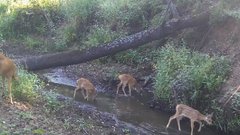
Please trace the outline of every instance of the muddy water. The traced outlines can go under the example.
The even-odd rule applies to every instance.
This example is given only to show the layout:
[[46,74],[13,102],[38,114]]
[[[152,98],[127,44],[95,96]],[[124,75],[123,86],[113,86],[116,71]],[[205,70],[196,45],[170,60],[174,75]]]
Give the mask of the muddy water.
[[[119,96],[113,97],[108,95],[104,93],[101,86],[97,86],[98,95],[96,101],[97,102],[88,102],[84,100],[80,92],[77,93],[76,98],[77,101],[85,103],[97,107],[100,111],[112,113],[116,115],[118,119],[141,127],[147,130],[150,134],[167,135],[190,135],[190,124],[188,120],[183,120],[181,125],[182,131],[178,133],[175,119],[171,124],[170,128],[166,129],[165,127],[168,121],[170,115],[162,112],[150,109],[147,105],[144,104],[148,97],[149,96],[141,96],[134,92],[132,97]],[[54,91],[55,91],[68,97],[72,97],[75,84],[75,80],[69,78],[62,73],[58,70],[55,70],[50,73],[45,73],[45,75],[51,82],[62,85],[54,85]],[[194,133],[200,135],[218,135],[217,133],[203,126],[201,133]],[[197,130],[198,126],[196,123],[195,130]]]

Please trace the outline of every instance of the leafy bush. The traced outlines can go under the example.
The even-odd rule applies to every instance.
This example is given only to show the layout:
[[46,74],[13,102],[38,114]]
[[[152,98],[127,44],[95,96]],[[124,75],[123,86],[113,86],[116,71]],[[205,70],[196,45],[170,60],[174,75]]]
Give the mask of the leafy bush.
[[[231,107],[229,107],[233,110],[230,111],[231,114],[232,115],[228,116],[227,120],[229,120],[228,124],[227,128],[228,126],[228,131],[232,131],[236,134],[240,132],[240,128],[239,130],[240,124],[240,117],[239,113],[240,107],[240,94],[237,93],[233,98],[231,103]],[[222,124],[224,124],[223,122]]]
[[61,10],[62,8],[63,13],[68,21],[69,22],[72,24],[74,24],[74,28],[76,29],[76,34],[78,38],[82,36],[87,31],[89,26],[91,26],[95,20],[95,13],[97,12],[98,8],[98,0],[72,0],[70,1],[62,1],[62,5]]
[[227,15],[232,17],[238,20],[239,22],[240,20],[240,9],[236,10],[229,10],[225,11]]
[[[134,50],[131,49],[117,54],[115,55],[115,59],[117,62],[126,64],[131,65],[141,64],[148,63],[153,64],[155,62],[155,58],[158,56],[159,50],[148,49],[145,47],[144,47]],[[144,49],[146,50],[143,50]]]
[[68,24],[58,28],[56,32],[56,39],[54,45],[52,49],[59,51],[66,49],[69,45],[70,47],[70,43],[72,43],[76,41],[77,41],[76,29],[75,29],[74,25],[73,25],[70,23]]
[[113,32],[110,28],[102,26],[94,25],[90,30],[90,31],[87,36],[86,38],[87,38],[84,43],[84,47],[82,47],[80,48],[85,48],[85,47],[88,48],[99,45],[100,44],[102,44],[110,42],[119,37],[125,34],[123,33],[118,32],[120,33],[118,33],[114,31]]
[[153,16],[162,10],[162,6],[161,8],[162,2],[155,0],[150,1],[144,0],[119,0],[115,1],[109,0],[104,0],[104,1],[100,3],[99,7],[100,9],[97,14],[98,14],[99,20],[105,24],[109,25],[111,29],[118,31],[120,31],[123,29],[127,30],[128,29],[129,33],[131,33],[142,30],[142,29],[147,27],[149,25],[149,21],[151,18]]
[[48,15],[50,16],[52,21],[55,22],[59,19],[60,13],[58,15],[58,5],[57,0],[33,0],[26,3],[20,0],[15,0],[17,1],[8,1],[7,3],[3,3],[0,5],[5,5],[0,9],[2,9],[0,13],[0,32],[3,36],[5,38],[10,38],[15,37],[19,38],[23,36],[24,35],[33,34],[44,34],[48,33],[49,29],[49,17],[45,17]]
[[175,104],[173,100],[173,93],[183,95],[183,99],[180,99],[180,102],[185,102],[183,103],[189,104],[194,107],[195,106],[201,107],[201,105],[206,105],[214,96],[214,94],[217,90],[226,77],[228,72],[230,68],[229,61],[223,57],[219,57],[215,56],[211,57],[208,55],[201,54],[197,52],[192,52],[184,46],[179,48],[173,47],[173,43],[167,43],[166,47],[162,48],[157,65],[157,71],[155,89],[155,93],[154,91],[155,96],[162,100],[169,103],[174,107]]
[[43,84],[37,76],[37,75],[29,73],[27,71],[20,69],[19,68],[18,75],[18,79],[17,81],[13,81],[12,93],[14,98],[18,99],[16,100],[24,101],[32,103],[36,101],[38,97],[37,89],[38,91],[41,87],[42,89]]
[[210,13],[211,13],[210,22],[209,20],[210,24],[218,24],[223,22],[226,21],[229,16],[234,18],[238,20],[239,20],[240,17],[239,12],[239,8],[238,3],[239,5],[239,0],[221,0],[217,3],[218,4],[214,6]]
[[214,113],[214,124],[219,130],[223,131],[227,134],[238,134],[240,131],[239,127],[240,125],[239,108],[240,110],[240,95],[238,94],[237,94],[230,100],[232,101],[228,103],[228,107],[225,108],[221,105],[223,104],[219,104],[216,99],[212,101],[211,105],[209,107]]
[[26,36],[24,39],[25,45],[28,46],[26,47],[31,49],[35,48],[35,49],[40,47],[43,43],[42,41],[41,41],[37,38],[32,37],[30,36]]

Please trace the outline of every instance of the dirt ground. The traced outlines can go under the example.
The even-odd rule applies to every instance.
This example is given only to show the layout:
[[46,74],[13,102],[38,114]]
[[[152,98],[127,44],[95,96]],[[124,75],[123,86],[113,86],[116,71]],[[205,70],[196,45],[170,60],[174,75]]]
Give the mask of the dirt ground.
[[15,102],[14,105],[4,102],[2,102],[0,106],[0,134],[26,134],[24,135],[40,134],[56,135],[57,134],[61,135],[84,134],[97,134],[101,133],[104,134],[108,134],[115,133],[114,129],[107,127],[101,126],[101,124],[97,125],[95,121],[89,117],[87,118],[81,115],[82,113],[68,106],[62,107],[55,112],[51,112],[45,107],[44,103],[41,104],[39,103],[29,108],[23,103]]

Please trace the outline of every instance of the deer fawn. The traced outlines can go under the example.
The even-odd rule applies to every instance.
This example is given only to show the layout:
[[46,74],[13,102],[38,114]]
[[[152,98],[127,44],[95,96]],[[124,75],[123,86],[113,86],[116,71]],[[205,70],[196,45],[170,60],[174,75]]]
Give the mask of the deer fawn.
[[[85,100],[86,98],[87,102],[91,96],[92,101],[93,99],[94,101],[96,97],[96,93],[97,94],[94,86],[89,80],[84,78],[81,78],[77,80],[77,86],[75,90],[74,89],[74,94],[73,98],[75,98],[76,92],[77,90],[81,90],[81,92]],[[86,96],[85,94],[86,92]]]
[[16,66],[13,61],[9,58],[5,56],[3,55],[5,54],[0,53],[0,74],[2,77],[2,88],[3,86],[2,96],[4,96],[5,86],[5,78],[7,78],[8,84],[8,89],[10,101],[11,104],[13,104],[12,97],[11,89],[12,83],[12,79],[13,79],[17,80],[16,67]]
[[178,130],[181,131],[180,122],[180,120],[184,117],[186,117],[190,119],[191,125],[191,135],[193,135],[194,122],[198,122],[200,124],[199,127],[198,132],[202,131],[201,130],[202,124],[202,120],[207,122],[207,124],[211,125],[212,123],[212,118],[213,114],[204,115],[199,112],[199,111],[192,108],[186,105],[182,104],[178,104],[176,107],[176,113],[172,116],[170,118],[166,127],[167,128],[168,128],[172,120],[175,119],[177,120]]
[[122,74],[118,76],[118,77],[120,81],[120,82],[117,87],[117,91],[116,94],[118,94],[119,90],[119,89],[122,85],[122,90],[125,96],[127,96],[126,91],[125,93],[125,88],[128,84],[129,92],[130,97],[131,95],[131,90],[132,88],[138,92],[138,93],[143,90],[142,89],[141,87],[137,82],[135,78],[128,74]]

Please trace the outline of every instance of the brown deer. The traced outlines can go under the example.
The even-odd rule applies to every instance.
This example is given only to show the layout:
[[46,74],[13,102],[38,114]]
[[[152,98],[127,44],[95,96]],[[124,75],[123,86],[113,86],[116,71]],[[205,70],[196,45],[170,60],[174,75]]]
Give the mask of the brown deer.
[[186,117],[190,119],[191,125],[191,135],[193,135],[194,123],[194,122],[198,122],[199,123],[199,127],[198,132],[200,132],[201,131],[202,123],[201,121],[205,121],[208,122],[206,123],[210,125],[212,124],[212,120],[213,112],[212,114],[204,115],[199,112],[199,111],[192,108],[186,105],[182,104],[178,104],[176,107],[176,113],[172,116],[170,118],[166,127],[167,128],[168,128],[172,120],[175,119],[177,120],[178,130],[181,131],[180,122],[180,120],[184,117]]
[[126,91],[125,93],[125,88],[128,84],[129,91],[129,95],[131,96],[131,92],[132,88],[138,92],[138,94],[141,90],[142,92],[142,87],[139,85],[134,77],[128,74],[122,74],[118,76],[118,77],[120,81],[120,82],[117,87],[117,90],[116,94],[118,94],[119,90],[119,89],[122,85],[122,90],[125,96],[127,96]]
[[89,80],[84,78],[81,78],[77,80],[77,86],[75,90],[74,89],[74,94],[73,98],[75,98],[75,97],[77,90],[81,90],[81,92],[85,100],[86,99],[88,101],[90,97],[92,100],[95,100],[97,94],[94,86]]
[[8,89],[10,101],[11,104],[13,104],[12,97],[11,89],[12,83],[12,79],[13,79],[17,80],[16,67],[16,66],[12,60],[4,55],[5,54],[0,53],[0,74],[2,77],[2,88],[3,86],[2,96],[4,96],[5,86],[5,78],[7,78],[8,84]]

